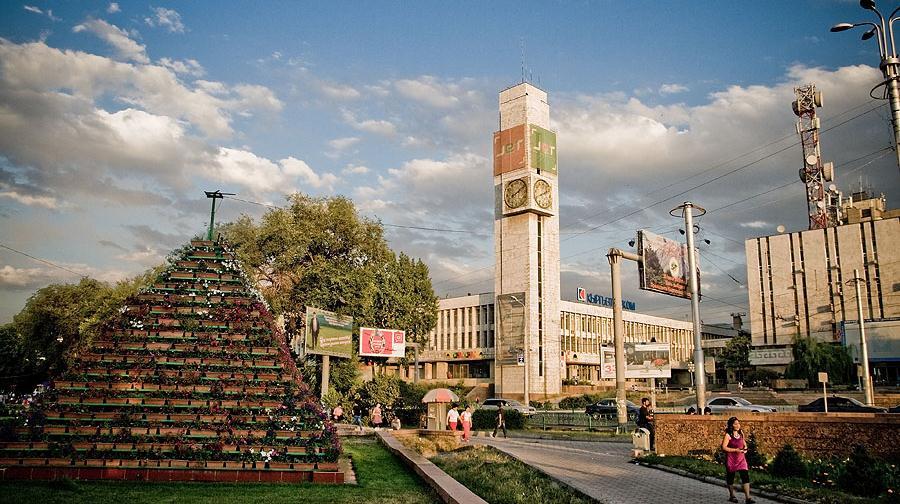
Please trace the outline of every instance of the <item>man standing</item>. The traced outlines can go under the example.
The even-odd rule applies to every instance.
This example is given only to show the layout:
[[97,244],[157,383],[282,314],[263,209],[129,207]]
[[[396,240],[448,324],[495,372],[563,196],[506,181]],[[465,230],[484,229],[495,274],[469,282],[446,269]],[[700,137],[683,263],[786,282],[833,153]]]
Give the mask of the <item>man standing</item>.
[[650,399],[645,397],[641,401],[641,407],[639,411],[637,422],[637,427],[645,429],[649,432],[650,440],[650,450],[655,452],[655,429],[653,424],[654,418],[654,414],[651,408],[651,403]]

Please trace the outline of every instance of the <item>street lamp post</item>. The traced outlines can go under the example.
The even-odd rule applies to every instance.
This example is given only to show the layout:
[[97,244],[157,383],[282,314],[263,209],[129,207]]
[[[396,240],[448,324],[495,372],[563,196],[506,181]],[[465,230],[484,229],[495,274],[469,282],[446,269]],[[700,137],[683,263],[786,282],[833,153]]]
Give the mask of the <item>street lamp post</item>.
[[872,0],[860,0],[859,4],[863,9],[873,11],[878,16],[878,23],[867,22],[851,23],[839,23],[831,27],[830,32],[841,32],[861,26],[867,26],[871,27],[862,35],[862,40],[867,40],[876,36],[880,57],[880,68],[885,79],[870,91],[870,96],[876,97],[872,93],[884,84],[885,91],[882,97],[889,100],[895,144],[895,150],[898,166],[900,166],[900,86],[897,81],[900,76],[900,59],[897,54],[893,31],[893,24],[900,16],[894,16],[900,11],[900,7],[896,8],[886,19],[876,7],[876,2]]

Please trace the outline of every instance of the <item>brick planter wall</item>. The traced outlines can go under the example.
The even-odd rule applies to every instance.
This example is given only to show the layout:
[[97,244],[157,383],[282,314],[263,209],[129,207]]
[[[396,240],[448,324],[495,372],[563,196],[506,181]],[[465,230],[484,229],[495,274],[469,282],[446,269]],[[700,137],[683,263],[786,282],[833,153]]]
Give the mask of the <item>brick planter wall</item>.
[[[786,444],[790,443],[796,450],[808,458],[824,458],[836,455],[848,455],[856,444],[864,444],[872,453],[889,460],[900,460],[900,444],[894,442],[900,434],[900,415],[892,414],[758,413],[738,414],[745,435],[754,434],[761,453],[772,457]],[[722,415],[705,416],[661,414],[656,416],[656,448],[658,453],[668,455],[713,455],[721,444],[728,416]]]

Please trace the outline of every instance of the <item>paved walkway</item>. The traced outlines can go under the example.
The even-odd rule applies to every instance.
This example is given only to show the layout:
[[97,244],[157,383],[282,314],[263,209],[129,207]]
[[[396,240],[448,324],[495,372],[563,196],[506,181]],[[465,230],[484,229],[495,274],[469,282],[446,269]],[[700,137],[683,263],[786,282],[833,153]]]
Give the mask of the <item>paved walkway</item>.
[[[501,438],[496,439],[477,437],[472,441],[493,446],[508,453],[606,504],[650,504],[673,503],[682,504],[727,502],[728,495],[724,485],[718,486],[659,470],[629,463],[631,443],[623,443]],[[761,504],[770,504],[774,501],[754,495],[754,500]],[[742,495],[738,498],[743,503]]]

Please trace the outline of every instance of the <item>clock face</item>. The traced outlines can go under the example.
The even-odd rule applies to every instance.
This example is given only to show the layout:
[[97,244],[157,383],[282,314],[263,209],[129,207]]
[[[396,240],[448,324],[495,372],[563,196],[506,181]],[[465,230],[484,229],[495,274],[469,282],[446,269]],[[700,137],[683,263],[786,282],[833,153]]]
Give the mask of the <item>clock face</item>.
[[516,179],[507,183],[504,196],[505,203],[510,208],[517,208],[522,206],[526,203],[528,194],[528,188],[524,179]]
[[552,205],[552,189],[549,183],[543,180],[539,180],[534,183],[534,198],[536,203],[542,208],[547,209]]

